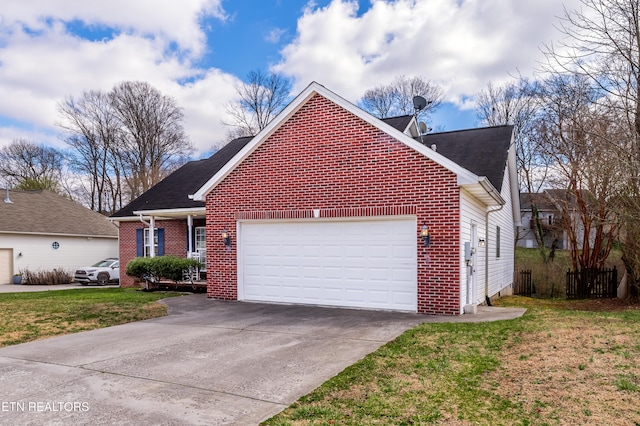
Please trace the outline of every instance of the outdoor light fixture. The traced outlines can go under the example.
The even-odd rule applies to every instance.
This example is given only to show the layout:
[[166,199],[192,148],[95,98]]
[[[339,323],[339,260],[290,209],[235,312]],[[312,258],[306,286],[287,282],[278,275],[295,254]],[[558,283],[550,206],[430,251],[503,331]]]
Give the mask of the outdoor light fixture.
[[229,234],[226,229],[223,229],[221,236],[222,236],[223,242],[226,247],[229,248],[231,247],[231,238]]
[[484,238],[480,238],[479,241],[479,247],[485,247],[486,243],[485,239]]
[[421,228],[421,234],[420,234],[425,247],[429,247],[430,245],[430,236],[429,231],[426,225],[427,224],[423,224]]

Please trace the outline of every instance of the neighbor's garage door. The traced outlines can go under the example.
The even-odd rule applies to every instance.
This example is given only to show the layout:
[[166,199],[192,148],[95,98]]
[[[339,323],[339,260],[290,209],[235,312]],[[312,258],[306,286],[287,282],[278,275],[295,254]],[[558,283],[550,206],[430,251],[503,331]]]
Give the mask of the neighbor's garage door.
[[12,259],[13,249],[0,249],[0,284],[10,284],[12,281],[12,276],[13,272],[11,266],[12,268]]
[[417,310],[416,219],[404,219],[356,221],[326,221],[314,220],[294,222],[241,222],[240,230],[239,298],[245,300],[311,304],[411,311]]

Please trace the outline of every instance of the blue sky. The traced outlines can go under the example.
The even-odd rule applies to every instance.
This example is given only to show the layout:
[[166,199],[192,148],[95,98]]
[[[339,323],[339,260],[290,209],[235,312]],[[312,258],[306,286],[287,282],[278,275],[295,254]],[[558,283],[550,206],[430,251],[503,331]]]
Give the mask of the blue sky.
[[[539,47],[558,38],[553,25],[563,6],[558,0],[396,0],[392,1],[300,0],[190,0],[184,3],[171,0],[88,0],[81,2],[62,0],[3,0],[0,20],[0,147],[20,138],[64,148],[56,105],[68,96],[78,97],[86,90],[108,90],[123,80],[143,80],[176,99],[185,112],[185,128],[197,150],[198,157],[225,140],[225,107],[236,98],[234,87],[252,70],[269,70],[293,79],[293,97],[314,80],[356,104],[367,89],[388,83],[400,75],[425,77],[443,88],[446,102],[430,119],[430,126],[437,130],[452,130],[477,126],[473,110],[474,96],[490,82],[501,85],[517,73],[529,76],[542,58]],[[571,9],[579,0],[564,0],[564,4]]]

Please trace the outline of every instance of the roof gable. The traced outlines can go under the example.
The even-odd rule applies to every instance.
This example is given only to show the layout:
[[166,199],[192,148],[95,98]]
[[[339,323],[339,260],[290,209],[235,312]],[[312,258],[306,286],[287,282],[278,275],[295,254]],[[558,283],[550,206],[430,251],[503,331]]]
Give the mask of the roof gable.
[[[376,118],[315,82],[312,83],[290,103],[287,107],[246,145],[226,164],[192,195],[194,200],[204,201],[207,194],[227,176],[243,161],[250,155],[284,123],[288,120],[304,105],[317,94],[334,103],[416,151],[456,174],[459,185],[468,185],[468,190],[475,196],[489,204],[503,204],[504,200],[487,179],[483,176],[479,176],[466,169],[443,155],[429,148],[393,127]],[[505,172],[503,167],[501,172]]]
[[391,117],[381,119],[381,121],[402,132],[406,133],[408,129],[414,118],[413,116],[409,115],[405,115],[401,116]]
[[62,196],[46,190],[37,191],[9,191],[11,203],[0,203],[0,233],[54,234],[59,235],[71,235],[115,238],[118,234],[117,227],[113,224],[103,215]]

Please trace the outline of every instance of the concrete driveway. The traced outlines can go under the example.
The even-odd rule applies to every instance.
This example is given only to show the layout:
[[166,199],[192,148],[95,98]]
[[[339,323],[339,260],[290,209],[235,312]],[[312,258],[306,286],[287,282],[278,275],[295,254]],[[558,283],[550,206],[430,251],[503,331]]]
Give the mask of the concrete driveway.
[[170,316],[44,340],[0,349],[0,425],[108,424],[163,425],[199,424],[206,425],[230,424],[251,425],[269,418],[347,367],[411,327],[425,321],[482,321],[513,318],[522,315],[523,309],[482,308],[478,314],[451,318],[399,313],[206,300],[205,294],[166,299]]

